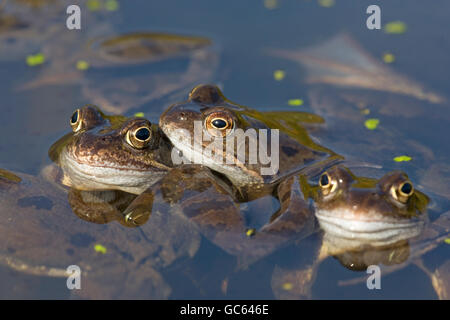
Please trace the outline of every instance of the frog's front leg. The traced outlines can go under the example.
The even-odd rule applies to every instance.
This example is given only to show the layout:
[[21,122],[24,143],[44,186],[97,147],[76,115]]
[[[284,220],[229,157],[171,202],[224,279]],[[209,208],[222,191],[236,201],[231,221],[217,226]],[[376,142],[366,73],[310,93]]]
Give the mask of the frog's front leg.
[[124,225],[129,226],[123,218],[122,212],[136,197],[136,195],[117,190],[95,191],[86,191],[70,188],[68,192],[68,200],[73,212],[80,218],[87,221],[100,224],[104,224],[113,221],[117,221]]
[[280,209],[273,214],[268,224],[265,225],[260,231],[264,233],[277,234],[284,238],[290,238],[301,239],[311,234],[315,228],[315,219],[313,209],[309,207],[307,200],[301,188],[300,182],[301,176],[295,175],[279,183],[275,191],[277,197],[280,203]]

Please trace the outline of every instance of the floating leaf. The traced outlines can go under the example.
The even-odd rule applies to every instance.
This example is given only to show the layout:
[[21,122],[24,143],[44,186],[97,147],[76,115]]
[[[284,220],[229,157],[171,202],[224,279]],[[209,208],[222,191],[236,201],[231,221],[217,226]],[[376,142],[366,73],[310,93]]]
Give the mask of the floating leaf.
[[87,70],[89,67],[89,63],[87,61],[83,60],[78,60],[76,64],[76,68],[79,70]]
[[251,228],[247,230],[246,233],[247,237],[249,237],[253,236],[256,232],[256,230],[252,228]]
[[272,10],[278,7],[278,0],[264,0],[264,7],[270,10]]
[[293,288],[293,284],[288,282],[282,284],[282,289],[288,291],[292,290]]
[[385,63],[393,63],[395,60],[395,56],[393,54],[389,53],[385,53],[382,58]]
[[450,244],[450,238],[447,238],[443,241],[447,244]]
[[394,161],[399,162],[409,161],[413,159],[412,158],[408,156],[404,155],[400,156],[398,156],[393,159]]
[[328,8],[334,6],[335,2],[334,0],[318,0],[318,4],[323,7],[327,7]]
[[285,77],[285,72],[282,70],[275,70],[273,74],[274,78],[276,81],[280,81],[284,79]]
[[372,130],[376,129],[379,123],[379,119],[371,118],[372,119],[368,119],[365,121],[365,125],[367,129]]
[[114,11],[118,10],[119,6],[119,4],[117,0],[108,0],[105,2],[105,6],[106,10],[110,11]]
[[96,244],[94,247],[94,250],[97,252],[104,254],[106,254],[107,250],[105,246],[104,248],[104,246],[100,244]]
[[101,2],[98,0],[88,0],[86,3],[88,10],[92,11],[96,11],[100,9],[101,7]]
[[45,61],[45,56],[41,53],[39,53],[35,55],[31,55],[27,56],[26,61],[27,65],[30,66],[34,66],[43,64]]
[[138,112],[133,115],[136,117],[144,117],[144,113],[142,112]]
[[304,101],[301,99],[290,99],[289,101],[288,99],[288,104],[291,106],[299,106],[303,105]]
[[402,34],[406,32],[407,28],[406,24],[404,22],[400,21],[395,21],[387,23],[384,27],[384,32],[390,34]]

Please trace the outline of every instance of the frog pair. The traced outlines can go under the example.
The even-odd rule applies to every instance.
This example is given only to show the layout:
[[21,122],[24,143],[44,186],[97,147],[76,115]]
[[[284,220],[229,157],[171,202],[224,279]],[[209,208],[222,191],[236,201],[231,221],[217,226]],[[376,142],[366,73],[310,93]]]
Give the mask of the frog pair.
[[[343,159],[336,153],[313,142],[299,122],[321,121],[311,115],[294,112],[261,112],[230,102],[216,86],[200,85],[191,91],[187,100],[169,107],[160,117],[159,127],[142,118],[129,119],[122,116],[107,116],[94,106],[86,106],[75,111],[70,120],[73,131],[56,142],[49,151],[50,157],[62,167],[64,174],[63,183],[81,190],[120,190],[140,195],[124,210],[124,219],[128,225],[139,225],[148,220],[154,201],[168,203],[194,223],[202,234],[226,251],[234,255],[258,258],[293,240],[299,240],[315,231],[315,213],[325,231],[336,236],[366,243],[392,243],[415,236],[422,230],[425,219],[426,197],[415,190],[405,173],[396,172],[385,175],[379,182],[358,179],[347,169],[337,164]],[[255,152],[276,161],[278,170],[267,171],[272,163],[251,160]],[[249,217],[243,214],[243,207],[254,200],[264,209],[251,211]],[[267,209],[267,199],[278,198],[278,210]],[[311,179],[319,186],[310,186]],[[228,147],[231,140],[236,147]],[[314,209],[310,204],[310,198],[314,201]],[[261,149],[253,148],[252,141]]]

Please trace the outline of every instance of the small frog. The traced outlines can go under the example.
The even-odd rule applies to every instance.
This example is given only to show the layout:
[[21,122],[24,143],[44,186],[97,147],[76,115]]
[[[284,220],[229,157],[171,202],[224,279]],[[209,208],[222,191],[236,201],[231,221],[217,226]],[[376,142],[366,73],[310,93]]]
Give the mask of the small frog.
[[[339,260],[342,265],[351,270],[366,270],[369,265],[379,265],[384,275],[402,268],[411,263],[420,263],[423,255],[435,248],[449,236],[450,228],[450,214],[446,212],[430,223],[427,211],[429,200],[427,196],[414,188],[413,184],[404,172],[396,171],[386,174],[378,180],[354,175],[349,169],[342,166],[336,166],[323,173],[319,178],[317,187],[311,187],[309,193],[315,200],[315,214],[323,232],[322,242],[308,262],[301,261],[301,267],[288,269],[277,266],[272,277],[272,287],[277,298],[288,299],[311,298],[311,288],[316,278],[318,267],[325,258],[332,256]],[[441,284],[448,280],[440,278],[441,287],[435,287],[436,291],[448,292],[450,287]],[[346,284],[355,284],[353,279]],[[430,271],[425,272],[430,275]]]

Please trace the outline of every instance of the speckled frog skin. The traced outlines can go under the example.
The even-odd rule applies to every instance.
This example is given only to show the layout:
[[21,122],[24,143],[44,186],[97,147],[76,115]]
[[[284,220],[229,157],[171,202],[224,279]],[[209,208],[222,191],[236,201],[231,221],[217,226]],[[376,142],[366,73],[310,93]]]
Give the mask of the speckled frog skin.
[[131,193],[138,194],[160,179],[169,169],[172,165],[170,154],[171,144],[161,133],[157,125],[152,125],[148,120],[141,118],[129,118],[122,116],[108,116],[102,113],[98,107],[91,105],[87,105],[75,111],[70,119],[72,131],[53,144],[49,151],[49,157],[62,168],[64,173],[63,184],[82,190],[120,190]]

